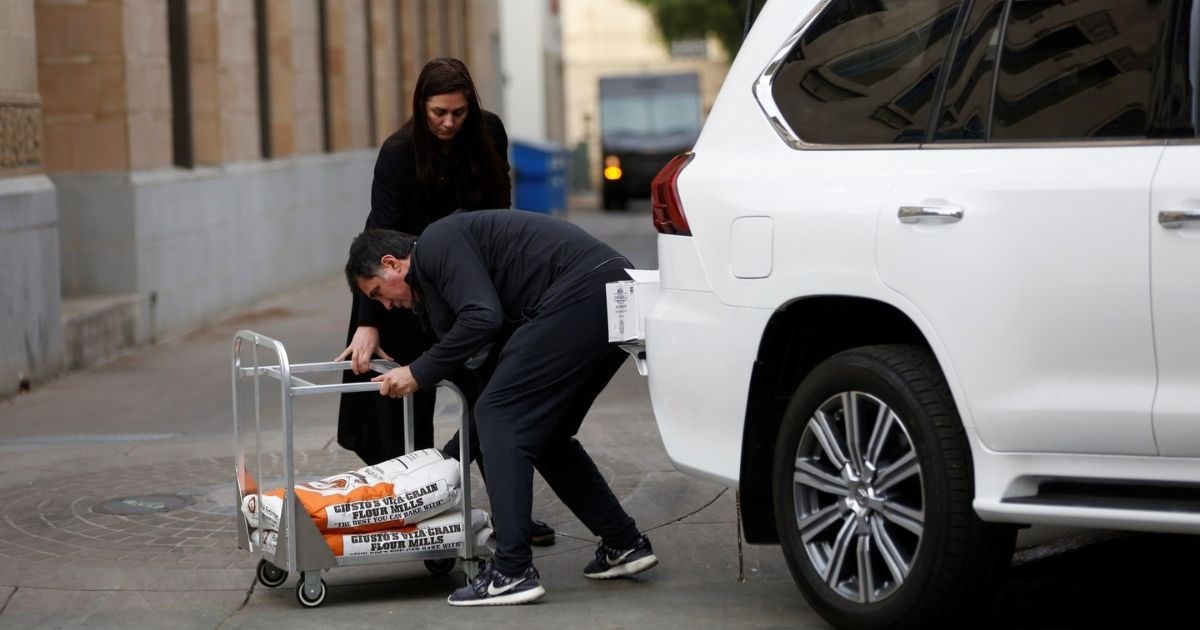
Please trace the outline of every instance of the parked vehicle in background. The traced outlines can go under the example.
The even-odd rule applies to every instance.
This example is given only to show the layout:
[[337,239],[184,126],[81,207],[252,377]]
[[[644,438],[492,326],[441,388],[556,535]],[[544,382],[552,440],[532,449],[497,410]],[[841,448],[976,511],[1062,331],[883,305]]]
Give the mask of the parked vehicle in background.
[[702,117],[698,76],[693,73],[683,74],[656,74],[604,77],[599,82],[600,114],[602,199],[604,209],[623,210],[628,199],[649,197],[651,181],[661,168],[675,155],[691,149],[699,133]]
[[932,626],[970,614],[1004,574],[1018,526],[1041,524],[1200,534],[1200,99],[1200,1],[1184,0],[771,0],[756,18],[692,152],[671,160],[651,186],[660,266],[660,294],[645,323],[650,397],[667,452],[679,470],[739,489],[747,542],[780,543],[801,592],[828,621],[845,629]]

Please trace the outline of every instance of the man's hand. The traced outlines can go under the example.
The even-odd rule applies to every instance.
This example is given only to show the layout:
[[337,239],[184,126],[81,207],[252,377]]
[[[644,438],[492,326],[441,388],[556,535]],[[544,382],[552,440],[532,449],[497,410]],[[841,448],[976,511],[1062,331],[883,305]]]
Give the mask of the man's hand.
[[359,326],[356,330],[348,347],[333,360],[341,361],[349,357],[352,371],[356,374],[361,374],[370,370],[369,363],[375,354],[387,360],[394,360],[379,348],[379,333],[377,328],[372,326]]
[[382,375],[371,378],[372,382],[380,382],[381,386],[379,391],[380,395],[398,398],[411,394],[419,389],[419,385],[414,379],[408,366],[402,366],[393,369]]

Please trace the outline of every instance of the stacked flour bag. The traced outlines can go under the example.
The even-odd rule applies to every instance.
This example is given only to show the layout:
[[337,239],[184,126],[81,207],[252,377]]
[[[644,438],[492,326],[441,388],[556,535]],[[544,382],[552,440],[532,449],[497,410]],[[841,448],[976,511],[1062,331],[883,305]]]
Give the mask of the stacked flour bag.
[[[406,550],[455,548],[463,544],[462,516],[457,510],[429,523],[424,523],[460,504],[460,463],[433,448],[413,452],[375,465],[297,485],[295,489],[297,499],[323,535],[336,555],[365,555]],[[249,494],[242,499],[241,511],[254,531],[254,539],[271,554],[283,509],[284,490],[280,488],[260,494]],[[487,514],[480,512],[480,518],[472,518],[472,532],[487,528]],[[382,533],[393,537],[387,541],[382,540]],[[451,526],[458,527],[456,532],[450,531]]]
[[[462,515],[459,510],[452,510],[401,528],[356,534],[324,534],[325,541],[336,556],[369,556],[405,552],[452,550],[462,548],[468,534],[464,530]],[[492,533],[487,513],[478,509],[471,509],[471,532],[474,536],[473,544],[480,546],[485,545]]]
[[[323,534],[325,541],[336,556],[371,556],[406,552],[452,550],[461,548],[466,540],[461,513],[456,509],[401,528],[354,534]],[[488,513],[482,510],[472,508],[471,515],[474,546],[487,546],[493,534]],[[256,545],[260,545],[267,556],[274,555],[278,539],[277,530],[257,530],[252,533],[252,539]]]

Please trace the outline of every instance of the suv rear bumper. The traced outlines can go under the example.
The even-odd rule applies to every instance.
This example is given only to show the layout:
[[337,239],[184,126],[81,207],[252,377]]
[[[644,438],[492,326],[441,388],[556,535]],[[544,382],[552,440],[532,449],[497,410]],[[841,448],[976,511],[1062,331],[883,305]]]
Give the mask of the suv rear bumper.
[[675,466],[683,472],[731,487],[737,487],[748,389],[761,335],[771,315],[772,310],[732,307],[721,303],[713,292],[670,289],[660,289],[658,301],[646,321],[649,390],[654,412],[667,454]]

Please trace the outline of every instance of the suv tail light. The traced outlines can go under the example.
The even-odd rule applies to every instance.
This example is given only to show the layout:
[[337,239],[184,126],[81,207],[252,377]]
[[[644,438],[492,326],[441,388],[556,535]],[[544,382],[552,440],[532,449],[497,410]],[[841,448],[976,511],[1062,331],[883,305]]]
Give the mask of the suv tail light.
[[651,206],[654,226],[657,231],[664,234],[690,236],[691,232],[681,204],[677,186],[677,181],[680,171],[695,157],[693,152],[676,155],[660,170],[651,183]]

